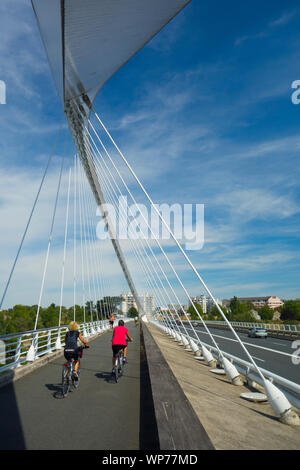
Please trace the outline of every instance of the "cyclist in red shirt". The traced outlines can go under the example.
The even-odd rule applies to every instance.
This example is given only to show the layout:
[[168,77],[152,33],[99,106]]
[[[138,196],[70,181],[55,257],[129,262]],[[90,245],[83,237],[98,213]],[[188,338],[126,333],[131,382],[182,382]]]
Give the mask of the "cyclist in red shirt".
[[124,351],[124,357],[123,362],[126,363],[128,362],[126,357],[127,355],[127,347],[126,336],[131,343],[133,340],[129,333],[127,328],[124,326],[124,322],[123,320],[119,320],[117,328],[116,326],[113,331],[112,344],[113,355],[112,362],[113,369],[112,372],[114,371],[115,359],[121,349],[125,350]]

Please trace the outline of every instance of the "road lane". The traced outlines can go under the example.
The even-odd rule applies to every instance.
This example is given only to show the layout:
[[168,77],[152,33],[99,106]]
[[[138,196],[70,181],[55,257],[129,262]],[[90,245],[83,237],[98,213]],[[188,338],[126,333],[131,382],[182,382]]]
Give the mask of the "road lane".
[[[292,342],[288,340],[275,341],[269,337],[267,339],[261,338],[249,338],[246,333],[237,333],[253,357],[255,356],[259,366],[276,374],[294,382],[300,385],[300,365],[293,364],[292,359],[292,355],[294,351],[291,346]],[[221,350],[234,355],[246,361],[249,360],[236,339],[234,337],[231,331],[214,328],[210,328],[210,331],[213,335],[216,342]],[[212,346],[213,343],[207,332],[204,329],[204,327],[198,326],[195,330],[200,340]],[[185,326],[191,337],[195,337],[193,330],[187,325]],[[184,332],[183,326],[179,328]]]

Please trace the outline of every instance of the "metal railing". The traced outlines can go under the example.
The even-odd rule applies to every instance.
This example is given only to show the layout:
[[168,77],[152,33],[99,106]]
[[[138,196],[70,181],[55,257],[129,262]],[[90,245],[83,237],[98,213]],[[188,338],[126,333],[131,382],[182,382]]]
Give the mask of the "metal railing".
[[[264,328],[267,330],[275,331],[292,332],[299,332],[300,334],[300,325],[296,325],[271,323],[267,323],[239,322],[230,322],[233,327],[243,327],[248,328],[257,327]],[[212,321],[206,320],[205,323],[212,325],[222,325],[226,326],[227,325],[225,321]],[[201,321],[193,320],[190,321],[193,323],[199,323],[201,326]]]
[[[8,370],[17,368],[27,363],[26,355],[29,349],[32,344],[35,344],[35,359],[53,352],[61,348],[56,346],[58,338],[60,338],[61,347],[64,347],[65,335],[68,330],[68,326],[61,326],[60,328],[56,327],[42,329],[16,333],[0,336],[1,351],[0,356],[0,374]],[[99,321],[78,324],[80,333],[87,338],[102,331],[108,330],[110,326],[107,320]],[[124,318],[125,323],[132,319]]]
[[[266,379],[267,378],[283,392],[294,407],[300,410],[300,385],[293,382],[265,369],[261,368],[260,369]],[[246,379],[253,381],[262,386],[264,385],[261,378],[256,371],[252,364],[240,358],[223,351],[221,353],[235,365],[239,373],[245,376]],[[219,354],[216,348],[202,341],[201,342],[211,353],[219,362]],[[157,321],[150,320],[150,322],[157,326],[159,329],[163,329],[164,325]],[[194,342],[200,344],[199,340],[193,337],[189,337],[188,335],[182,334],[189,342],[190,338]]]

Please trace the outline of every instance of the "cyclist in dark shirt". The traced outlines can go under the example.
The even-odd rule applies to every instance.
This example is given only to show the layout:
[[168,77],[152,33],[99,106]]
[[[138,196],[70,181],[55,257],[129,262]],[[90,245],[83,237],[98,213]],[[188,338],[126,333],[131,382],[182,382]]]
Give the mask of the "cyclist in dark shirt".
[[67,331],[65,338],[65,344],[64,355],[67,361],[71,360],[73,358],[75,362],[74,367],[75,371],[74,378],[78,379],[77,373],[79,362],[79,358],[82,354],[82,348],[77,345],[78,338],[85,346],[85,347],[89,348],[89,346],[86,342],[81,334],[78,330],[79,330],[78,324],[73,320],[69,325],[69,331]]

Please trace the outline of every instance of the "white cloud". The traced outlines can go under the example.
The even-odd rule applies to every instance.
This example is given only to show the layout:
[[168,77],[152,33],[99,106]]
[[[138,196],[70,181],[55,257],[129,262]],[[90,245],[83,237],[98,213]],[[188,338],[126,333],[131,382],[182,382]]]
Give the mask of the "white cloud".
[[255,219],[263,219],[265,220],[278,218],[281,219],[287,218],[300,212],[299,205],[291,198],[287,195],[280,195],[270,191],[259,188],[249,188],[243,189],[233,190],[229,192],[223,192],[223,194],[215,198],[215,203],[224,205],[229,210],[231,217],[239,219],[241,223]]
[[289,22],[295,17],[296,11],[295,9],[295,11],[282,13],[279,17],[274,20],[271,21],[266,25],[265,30],[252,34],[242,36],[236,39],[235,44],[237,46],[241,44],[246,41],[254,39],[260,39],[268,36],[272,34],[272,30],[273,28],[285,25]]

